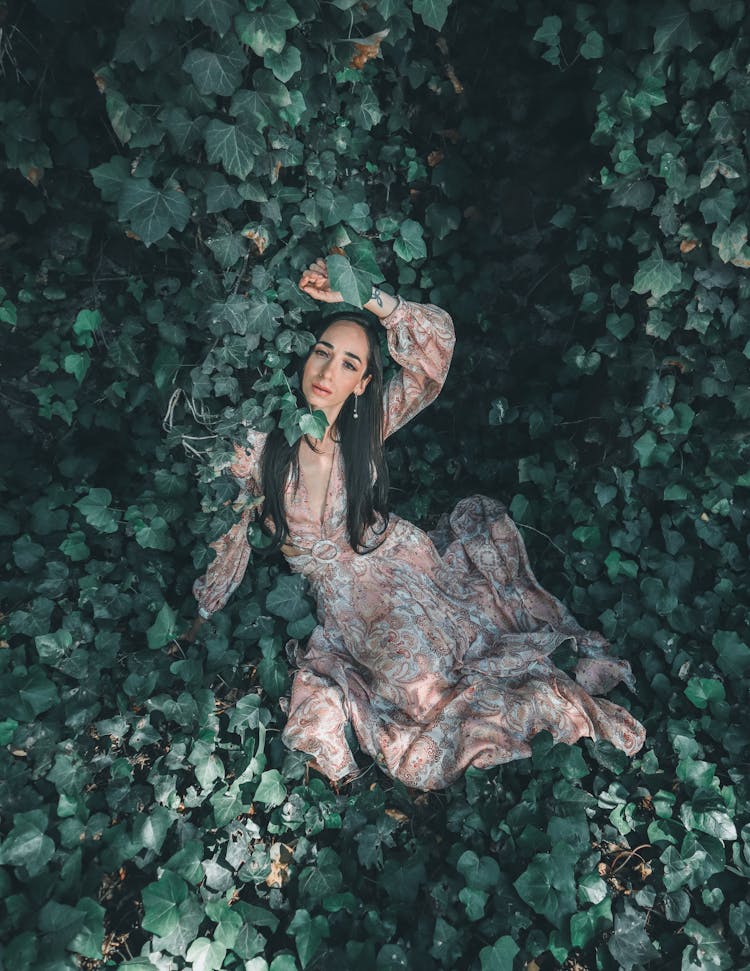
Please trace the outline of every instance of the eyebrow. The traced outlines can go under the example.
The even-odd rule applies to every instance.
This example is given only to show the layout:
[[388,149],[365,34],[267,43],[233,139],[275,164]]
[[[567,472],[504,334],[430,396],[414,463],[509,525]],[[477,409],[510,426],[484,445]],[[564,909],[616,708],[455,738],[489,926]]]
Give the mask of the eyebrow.
[[[349,351],[343,352],[345,356],[355,359],[358,363],[362,364],[362,361],[360,357],[354,353]],[[321,340],[317,340],[315,344],[321,344],[331,349],[331,350],[335,350],[334,345],[329,342]]]

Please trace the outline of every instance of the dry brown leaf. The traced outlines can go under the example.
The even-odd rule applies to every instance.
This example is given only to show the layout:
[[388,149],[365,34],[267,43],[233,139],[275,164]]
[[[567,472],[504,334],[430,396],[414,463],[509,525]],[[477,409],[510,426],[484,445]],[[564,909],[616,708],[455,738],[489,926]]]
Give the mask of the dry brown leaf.
[[691,239],[681,240],[680,247],[680,251],[683,253],[689,253],[699,245],[697,241]]
[[282,888],[289,882],[288,864],[278,861],[271,863],[271,870],[265,880],[266,885],[270,888]]
[[25,177],[32,185],[37,186],[44,176],[44,170],[35,166],[31,166],[27,172]]
[[267,231],[261,227],[256,228],[248,228],[243,231],[243,235],[254,244],[259,254],[263,254],[269,243],[269,239]]
[[366,63],[380,54],[380,49],[382,42],[389,32],[387,29],[372,34],[367,37],[354,41],[355,47],[355,52],[349,63],[350,67],[361,71]]
[[107,83],[105,78],[101,75],[95,74],[94,76],[95,82],[100,93],[104,93],[106,91]]
[[385,814],[399,823],[402,824],[408,821],[409,817],[404,813],[392,808],[385,809]]
[[[683,374],[685,370],[685,364],[681,361],[677,359],[668,359],[664,361],[663,367],[673,367],[677,369]],[[649,809],[651,801],[649,797]],[[646,798],[643,799],[644,803],[646,802]]]
[[463,95],[464,91],[464,87],[458,78],[452,65],[447,64],[445,68],[448,78],[453,86],[454,92],[458,95]]
[[444,153],[440,150],[435,150],[430,152],[427,158],[427,162],[430,167],[435,167],[442,161],[444,157]]
[[289,867],[293,859],[293,851],[288,845],[281,843],[275,843],[270,847],[269,854],[271,861],[271,871],[265,881],[267,886],[274,888],[280,888],[286,885],[289,880]]

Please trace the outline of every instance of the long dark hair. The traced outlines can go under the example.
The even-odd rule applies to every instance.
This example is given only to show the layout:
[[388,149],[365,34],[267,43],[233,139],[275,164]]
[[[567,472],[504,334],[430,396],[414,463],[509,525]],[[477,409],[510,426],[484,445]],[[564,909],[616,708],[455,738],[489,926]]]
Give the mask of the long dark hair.
[[[383,447],[383,368],[379,342],[368,313],[341,311],[324,318],[318,332],[318,337],[329,326],[338,321],[350,321],[359,325],[365,333],[368,343],[368,358],[364,376],[372,377],[357,400],[358,419],[353,418],[354,396],[350,396],[343,405],[332,430],[340,447],[343,460],[347,498],[347,529],[350,546],[358,553],[368,553],[379,545],[366,546],[364,542],[366,531],[373,526],[379,534],[384,532],[388,523],[389,474]],[[261,459],[263,503],[260,513],[260,528],[272,540],[267,552],[278,550],[287,540],[289,532],[284,506],[284,491],[291,468],[296,488],[299,480],[299,450],[301,439],[290,445],[281,429],[277,428],[268,435]],[[307,442],[314,448],[314,439]]]

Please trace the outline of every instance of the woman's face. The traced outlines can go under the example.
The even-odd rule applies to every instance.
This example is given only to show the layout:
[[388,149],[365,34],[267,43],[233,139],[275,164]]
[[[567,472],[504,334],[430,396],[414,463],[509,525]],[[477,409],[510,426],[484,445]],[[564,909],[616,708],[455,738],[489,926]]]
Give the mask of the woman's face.
[[342,320],[329,325],[314,345],[304,366],[302,377],[302,391],[307,402],[311,408],[324,411],[330,426],[334,422],[347,398],[353,393],[361,395],[371,378],[367,375],[369,346],[367,337],[362,327],[358,323]]

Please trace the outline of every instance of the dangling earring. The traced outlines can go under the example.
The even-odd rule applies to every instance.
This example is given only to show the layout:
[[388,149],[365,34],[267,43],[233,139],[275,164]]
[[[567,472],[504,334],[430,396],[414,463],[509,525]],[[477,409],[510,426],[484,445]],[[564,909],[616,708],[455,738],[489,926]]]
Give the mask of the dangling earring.
[[358,419],[358,397],[355,393],[354,396],[355,399],[354,401],[353,412],[353,417],[355,420]]

